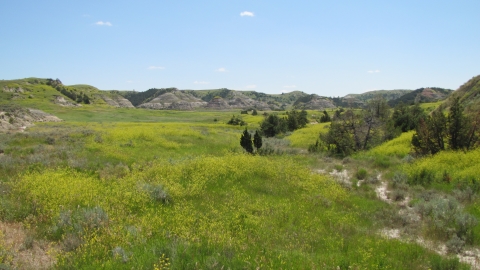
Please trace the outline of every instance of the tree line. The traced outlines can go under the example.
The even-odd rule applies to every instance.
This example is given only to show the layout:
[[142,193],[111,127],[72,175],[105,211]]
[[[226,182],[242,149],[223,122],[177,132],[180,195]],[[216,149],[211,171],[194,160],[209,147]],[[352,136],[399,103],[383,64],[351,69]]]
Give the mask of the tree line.
[[47,80],[46,84],[54,88],[59,92],[71,99],[77,102],[77,103],[90,104],[90,99],[86,93],[77,91],[75,88],[70,88],[63,85],[61,81],[58,79],[55,80],[51,79],[47,79]]
[[435,111],[427,117],[419,119],[419,122],[415,130],[416,131],[412,138],[412,144],[414,152],[419,155],[435,154],[440,151],[448,149],[453,150],[462,150],[467,151],[475,147],[479,141],[480,113],[473,115],[466,115],[458,97],[454,99],[447,115],[440,111]]
[[[293,109],[293,110],[287,112],[285,117],[281,117],[277,114],[265,114],[265,119],[261,122],[260,126],[260,130],[256,130],[253,138],[246,127],[240,139],[240,145],[249,153],[254,153],[254,146],[257,151],[262,147],[262,136],[269,137],[273,137],[282,134],[286,133],[288,131],[293,131],[306,126],[308,122],[308,114],[305,110],[299,111]],[[246,124],[238,117],[233,116],[229,123],[230,124],[236,123],[240,121],[244,124]],[[254,110],[255,114],[257,112]]]
[[361,150],[366,150],[398,136],[403,132],[415,130],[412,140],[413,152],[418,155],[434,154],[442,150],[448,149],[457,150],[461,149],[468,150],[474,147],[479,141],[480,116],[468,116],[464,114],[463,109],[458,98],[453,102],[447,117],[442,111],[435,111],[429,115],[417,104],[410,106],[401,103],[391,110],[384,98],[377,97],[369,101],[364,109],[349,109],[343,112],[337,110],[334,115],[328,132],[319,135],[317,142],[309,147],[309,151],[313,152],[325,150],[333,155],[346,156]]

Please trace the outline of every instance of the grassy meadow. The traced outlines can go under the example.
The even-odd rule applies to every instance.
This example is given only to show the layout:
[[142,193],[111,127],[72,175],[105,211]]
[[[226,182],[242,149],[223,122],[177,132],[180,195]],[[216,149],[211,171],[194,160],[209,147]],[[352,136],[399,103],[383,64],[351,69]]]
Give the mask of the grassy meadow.
[[[101,105],[86,105],[76,108],[57,107],[46,103],[35,106],[66,120],[60,123],[39,123],[22,133],[0,134],[0,149],[5,151],[0,157],[0,215],[3,223],[21,223],[31,237],[24,244],[26,250],[31,242],[44,241],[50,243],[48,252],[57,262],[50,267],[57,269],[469,269],[453,257],[440,255],[415,243],[382,236],[379,231],[402,223],[393,205],[376,198],[374,181],[361,186],[341,184],[330,175],[315,173],[319,169],[347,169],[353,172],[365,167],[372,176],[374,170],[384,170],[388,178],[398,169],[407,174],[414,174],[423,168],[435,171],[435,177],[440,179],[446,169],[454,180],[474,176],[478,152],[446,154],[411,162],[403,161],[409,153],[410,132],[350,160],[338,160],[307,152],[308,145],[315,143],[319,133],[327,130],[328,124],[313,124],[282,137],[264,140],[272,150],[269,155],[248,155],[239,145],[240,136],[245,127],[226,125],[232,115],[240,115],[252,131],[258,128],[264,116],[241,115],[236,111],[159,111],[136,109],[117,109]],[[15,256],[0,233],[0,263],[6,267],[26,267],[13,260]],[[480,205],[474,199],[465,210],[480,218]],[[464,161],[465,166],[444,167],[451,159]],[[479,243],[475,235],[471,246]]]

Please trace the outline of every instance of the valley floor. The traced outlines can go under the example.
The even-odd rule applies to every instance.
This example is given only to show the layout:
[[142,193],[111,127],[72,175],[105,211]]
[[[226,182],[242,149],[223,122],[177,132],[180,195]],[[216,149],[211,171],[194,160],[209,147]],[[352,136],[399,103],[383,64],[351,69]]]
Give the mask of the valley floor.
[[[146,111],[129,113],[128,108],[102,114],[86,108],[79,108],[56,115],[67,121],[52,123],[38,123],[22,132],[0,135],[0,217],[0,262],[2,266],[18,268],[99,269],[426,269],[477,269],[480,207],[474,178],[479,150],[468,153],[450,153],[422,159],[415,159],[409,155],[409,133],[369,151],[342,160],[307,152],[308,142],[314,143],[318,133],[325,129],[323,124],[312,125],[283,137],[265,139],[263,147],[269,148],[268,155],[249,155],[238,144],[244,127],[226,125],[232,112],[200,112]],[[425,170],[434,180],[427,186],[410,182]],[[264,116],[244,116],[250,130],[254,130]],[[456,159],[456,166],[446,166],[450,159]],[[445,170],[452,181],[442,181]],[[457,239],[452,235],[464,235]]]

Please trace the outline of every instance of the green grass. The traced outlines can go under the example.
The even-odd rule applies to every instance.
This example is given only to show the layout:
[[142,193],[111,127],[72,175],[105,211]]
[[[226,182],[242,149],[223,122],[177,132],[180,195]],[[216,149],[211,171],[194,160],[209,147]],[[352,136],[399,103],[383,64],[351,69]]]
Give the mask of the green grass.
[[[79,233],[83,242],[74,253],[63,253],[59,258],[59,268],[65,268],[150,269],[164,253],[170,260],[172,269],[220,266],[233,268],[264,267],[294,269],[314,266],[332,268],[341,265],[364,268],[371,268],[380,266],[395,269],[403,268],[420,269],[428,266],[430,254],[417,246],[384,239],[377,236],[372,229],[379,226],[370,218],[379,208],[378,204],[351,194],[324,176],[311,174],[308,169],[298,165],[288,157],[270,158],[228,154],[221,157],[202,157],[174,163],[166,163],[162,160],[151,162],[147,166],[135,167],[127,177],[100,182],[96,176],[65,169],[53,169],[25,174],[17,187],[17,192],[35,203],[37,219],[49,221],[44,226],[57,223],[61,212],[99,207],[108,214],[109,223],[92,231],[67,227],[63,230]],[[162,184],[173,199],[171,204],[163,205],[151,200],[142,188],[143,183]],[[112,256],[112,252],[117,246],[128,252],[127,261]],[[49,230],[45,229],[47,237],[53,237]]]
[[314,144],[319,137],[319,134],[322,133],[327,132],[329,127],[330,123],[321,123],[319,124],[308,124],[306,128],[299,129],[295,131],[289,136],[287,138],[291,143],[292,148],[293,147],[303,148],[307,149],[310,145]]
[[[240,135],[244,127],[225,125],[234,112],[202,111],[188,112],[129,109],[115,109],[107,106],[87,105],[77,108],[64,108],[47,102],[34,104],[24,100],[18,104],[36,106],[65,120],[61,123],[37,124],[23,133],[0,135],[0,146],[6,153],[0,157],[0,187],[6,192],[0,193],[1,220],[22,222],[35,232],[37,238],[51,241],[59,247],[56,269],[152,269],[168,257],[171,269],[301,269],[311,268],[322,269],[425,269],[448,261],[418,245],[382,238],[377,231],[386,225],[381,213],[391,206],[358,191],[340,186],[330,176],[312,173],[310,168],[322,161],[310,154],[290,154],[263,156],[244,154],[239,144]],[[316,124],[296,131],[287,137],[293,147],[305,148],[314,142],[327,124]],[[251,129],[257,128],[264,116],[241,115]],[[377,150],[384,156],[396,156],[398,151],[389,152],[389,146]],[[406,143],[399,138],[399,150]],[[169,200],[158,199],[167,194]]]
[[377,156],[383,156],[396,157],[403,158],[411,152],[411,140],[414,132],[412,131],[403,133],[398,137],[392,140],[386,142],[368,151],[366,155]]

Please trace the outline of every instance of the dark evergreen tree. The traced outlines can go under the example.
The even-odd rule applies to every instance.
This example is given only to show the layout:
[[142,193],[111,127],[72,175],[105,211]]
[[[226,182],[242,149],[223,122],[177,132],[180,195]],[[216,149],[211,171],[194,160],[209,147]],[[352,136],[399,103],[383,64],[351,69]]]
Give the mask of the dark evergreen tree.
[[412,144],[414,152],[419,155],[435,154],[440,151],[444,149],[443,136],[441,135],[445,133],[445,125],[441,123],[445,123],[443,113],[439,112],[437,114],[430,116],[425,119],[421,119],[418,124],[415,133],[412,138]]
[[246,122],[244,121],[243,120],[240,116],[236,117],[238,116],[233,115],[231,119],[227,122],[227,124],[232,125],[238,125],[242,126],[246,125]]
[[254,109],[252,113],[252,115],[258,115],[258,113],[256,109]]
[[301,128],[305,127],[308,123],[308,114],[306,110],[302,110],[298,116],[297,123],[298,121],[299,128]]
[[257,150],[261,148],[262,146],[262,138],[258,130],[257,129],[254,135],[253,142],[253,143],[255,147]]
[[457,150],[465,147],[466,137],[466,127],[468,123],[464,120],[466,120],[463,114],[463,108],[460,103],[459,99],[458,97],[453,100],[448,117],[448,138],[450,149]]
[[[327,133],[320,134],[320,141],[325,145],[327,150],[332,154],[340,156],[347,156],[355,151],[355,142],[351,131],[348,126],[338,121],[331,122],[330,128]],[[320,149],[318,140],[316,144],[316,149]]]
[[263,134],[267,137],[273,137],[278,134],[283,133],[287,131],[287,123],[285,119],[284,118],[280,118],[278,115],[274,114],[269,114],[260,125],[260,129]]
[[413,106],[408,106],[401,102],[395,108],[393,112],[392,117],[393,123],[395,128],[400,128],[402,132],[406,132],[412,130],[416,128],[420,119],[425,119],[426,115],[423,109],[419,105],[418,103]]
[[294,110],[290,111],[292,112],[287,112],[287,121],[288,129],[289,131],[293,131],[299,128],[298,117],[297,112]]
[[240,139],[240,145],[249,153],[253,153],[252,139],[250,134],[246,128],[242,134],[242,135]]
[[323,114],[320,118],[320,123],[322,123],[331,122],[331,118],[326,110],[325,111],[324,109]]

